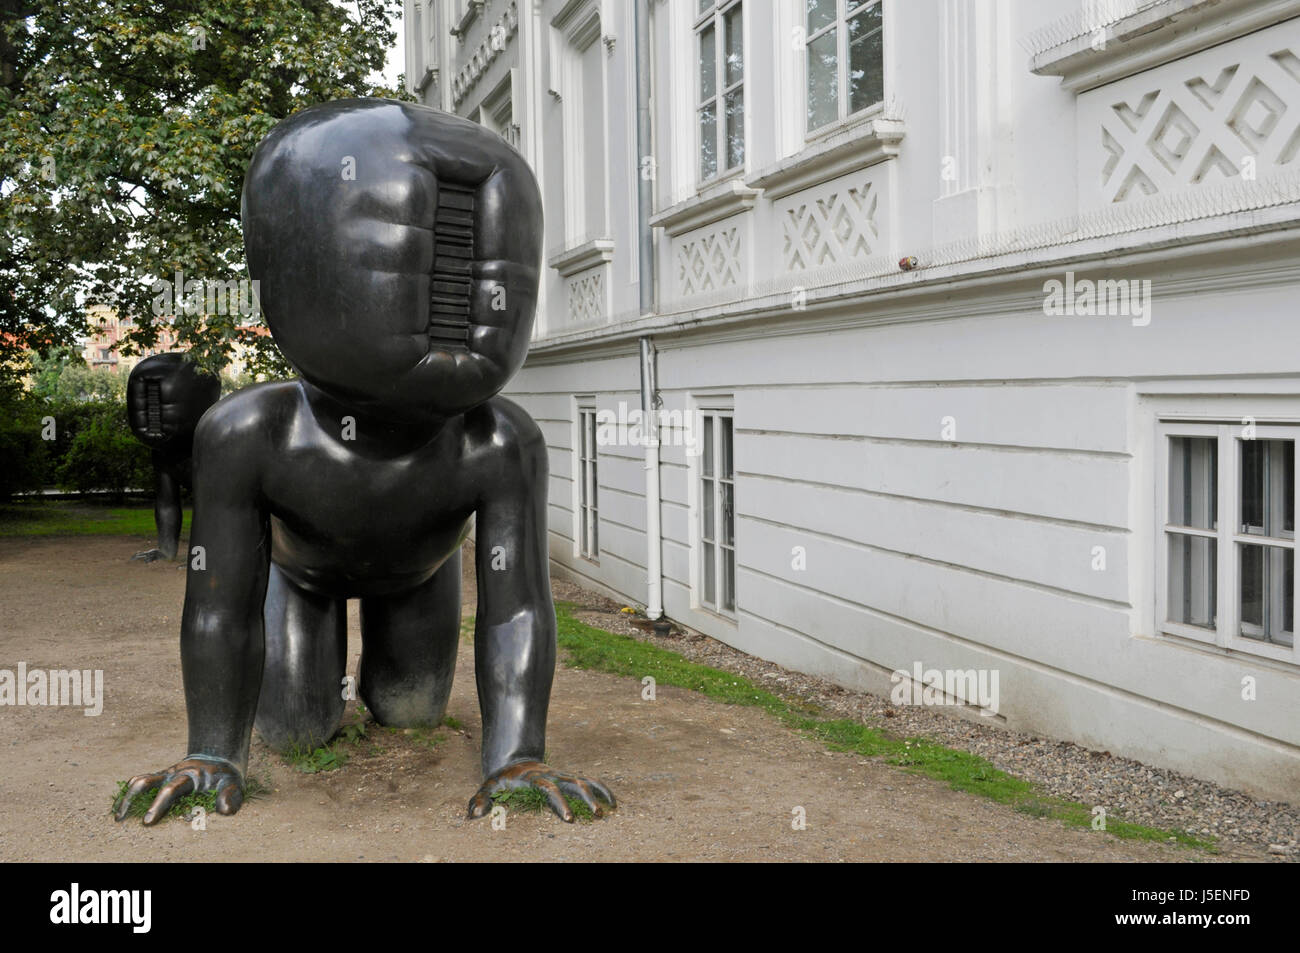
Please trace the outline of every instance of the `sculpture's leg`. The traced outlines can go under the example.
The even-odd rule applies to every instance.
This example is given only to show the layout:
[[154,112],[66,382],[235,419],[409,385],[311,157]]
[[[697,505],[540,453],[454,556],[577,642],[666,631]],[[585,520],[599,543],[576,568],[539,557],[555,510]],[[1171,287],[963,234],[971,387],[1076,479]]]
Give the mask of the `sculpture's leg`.
[[461,610],[461,555],[457,550],[428,581],[413,590],[390,596],[361,599],[362,651],[359,681],[359,694],[381,725],[400,727],[438,724],[444,715],[455,672]]
[[290,581],[273,562],[270,567],[264,609],[265,633],[265,663],[255,723],[259,735],[276,750],[311,749],[325,743],[337,731],[345,706],[343,679],[346,665],[346,600],[334,599],[305,590]]

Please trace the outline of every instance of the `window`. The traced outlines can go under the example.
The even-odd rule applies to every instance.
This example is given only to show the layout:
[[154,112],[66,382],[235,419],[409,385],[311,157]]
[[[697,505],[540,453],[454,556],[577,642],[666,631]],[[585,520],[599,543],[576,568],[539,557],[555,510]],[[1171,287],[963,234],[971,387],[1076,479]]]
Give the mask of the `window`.
[[1295,468],[1297,427],[1293,425],[1163,424],[1162,428],[1168,468],[1161,511],[1163,578],[1160,595],[1162,629],[1171,634],[1213,642],[1222,647],[1296,661],[1294,631]]
[[704,410],[702,418],[699,495],[699,537],[700,549],[699,572],[699,602],[705,607],[724,613],[735,612],[735,518],[733,442],[733,419],[729,410]]
[[805,0],[806,15],[807,101],[807,129],[811,131],[868,108],[883,101],[883,19],[882,0]]
[[698,18],[695,26],[698,67],[697,126],[699,133],[699,174],[702,181],[743,165],[745,149],[744,111],[743,13],[741,0],[698,0]]
[[564,247],[572,248],[593,240],[606,238],[609,232],[606,208],[609,164],[607,160],[605,72],[607,63],[598,3],[591,0],[576,7],[572,4],[565,5],[565,20],[554,21],[555,61],[562,122]]
[[593,560],[599,555],[598,526],[598,489],[596,423],[596,412],[594,406],[579,407],[578,416],[578,464],[575,476],[578,484],[576,518],[577,526],[575,536],[579,555]]
[[484,99],[478,110],[480,124],[491,130],[512,146],[518,149],[520,145],[519,127],[514,123],[513,108],[513,97],[514,69],[491,94]]

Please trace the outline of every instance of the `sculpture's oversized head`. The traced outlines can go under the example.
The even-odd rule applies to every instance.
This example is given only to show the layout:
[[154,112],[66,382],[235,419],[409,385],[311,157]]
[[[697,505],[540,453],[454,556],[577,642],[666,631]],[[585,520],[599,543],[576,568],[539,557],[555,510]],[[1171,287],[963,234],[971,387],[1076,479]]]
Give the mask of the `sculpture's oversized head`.
[[133,433],[141,442],[154,449],[186,445],[205,411],[220,398],[220,384],[216,377],[199,371],[195,364],[179,353],[162,353],[143,359],[132,370],[128,378],[126,397],[129,424]]
[[528,349],[537,297],[542,237],[541,199],[536,180],[524,159],[499,137],[473,122],[424,106],[381,99],[355,99],[316,105],[281,121],[257,147],[245,180],[241,205],[244,240],[251,276],[259,281],[260,304],[276,342],[306,380],[345,403],[410,420],[459,414],[498,393],[521,365]]

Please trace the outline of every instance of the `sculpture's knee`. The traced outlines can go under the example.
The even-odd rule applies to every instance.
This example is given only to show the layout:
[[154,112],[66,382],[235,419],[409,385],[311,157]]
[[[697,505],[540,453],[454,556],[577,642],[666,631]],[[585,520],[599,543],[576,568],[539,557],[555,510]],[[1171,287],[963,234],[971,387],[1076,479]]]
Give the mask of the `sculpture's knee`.
[[394,678],[377,677],[373,669],[368,671],[363,659],[359,689],[360,697],[379,724],[390,727],[417,727],[438,725],[445,715],[452,682],[452,677],[399,675]]

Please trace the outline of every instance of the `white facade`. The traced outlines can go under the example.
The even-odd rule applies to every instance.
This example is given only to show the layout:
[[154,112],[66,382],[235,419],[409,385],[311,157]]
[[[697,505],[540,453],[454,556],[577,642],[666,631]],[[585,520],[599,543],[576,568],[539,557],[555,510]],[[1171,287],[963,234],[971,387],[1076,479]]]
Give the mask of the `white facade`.
[[[646,603],[657,549],[665,614],[750,653],[886,695],[895,669],[997,669],[1001,680],[995,720],[1292,801],[1300,797],[1300,651],[1294,637],[1294,461],[1300,430],[1300,3],[1295,0],[660,0],[650,3],[653,151],[637,157],[634,0],[407,0],[407,78],[427,102],[485,122],[519,147],[539,174],[547,216],[543,305],[530,358],[507,392],[539,420],[551,449],[551,553],[556,567],[631,602]],[[662,409],[678,414],[661,434],[659,541],[648,538],[645,449],[626,440],[610,445],[596,424],[640,406],[638,340],[652,339]],[[654,187],[655,309],[640,313],[636,186],[644,169]],[[676,424],[685,420],[700,448],[708,421],[710,454],[688,454]]]

